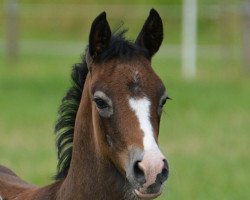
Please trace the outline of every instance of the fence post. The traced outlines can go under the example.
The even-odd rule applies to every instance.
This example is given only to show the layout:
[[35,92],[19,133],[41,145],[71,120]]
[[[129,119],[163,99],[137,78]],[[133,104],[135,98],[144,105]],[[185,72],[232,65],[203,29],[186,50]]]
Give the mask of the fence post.
[[242,39],[243,45],[243,61],[245,69],[249,74],[250,72],[250,0],[244,0],[243,4],[242,2],[243,24],[243,41]]
[[7,58],[11,61],[16,60],[18,56],[19,51],[19,47],[18,43],[19,39],[19,4],[18,0],[5,0],[5,4],[6,24],[6,52]]
[[188,79],[193,79],[196,75],[196,48],[197,24],[197,0],[183,0],[183,4],[182,25],[182,72],[184,77]]

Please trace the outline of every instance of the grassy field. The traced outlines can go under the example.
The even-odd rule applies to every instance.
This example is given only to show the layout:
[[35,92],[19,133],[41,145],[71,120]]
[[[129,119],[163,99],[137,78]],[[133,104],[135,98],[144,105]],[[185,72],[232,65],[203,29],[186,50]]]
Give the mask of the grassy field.
[[[182,79],[180,66],[181,65],[179,56],[164,56],[164,52],[153,59],[153,66],[164,82],[173,101],[168,102],[162,118],[160,140],[162,150],[166,154],[170,164],[170,177],[163,195],[158,199],[163,200],[233,200],[238,199],[245,200],[250,199],[250,192],[249,188],[250,182],[250,158],[249,154],[250,136],[250,74],[245,73],[239,55],[227,57],[226,62],[222,54],[216,57],[210,56],[199,56],[197,78],[189,82]],[[55,173],[57,161],[53,130],[57,114],[57,110],[61,100],[70,83],[70,78],[71,65],[79,61],[80,53],[73,55],[71,49],[65,49],[72,53],[65,55],[45,53],[39,54],[35,52],[22,52],[17,62],[8,62],[0,48],[0,163],[9,167],[26,180],[35,184],[44,185],[52,182],[52,177]],[[56,25],[47,21],[54,21],[47,17],[54,14],[53,9],[43,15],[34,13],[33,18],[29,18],[28,7],[23,7],[28,10],[24,12],[23,23],[22,39],[53,41],[57,40],[67,42],[78,42],[87,36],[86,31],[81,28],[80,19],[70,12],[60,17],[56,16]],[[223,41],[223,36],[220,27],[223,23],[223,19],[216,24],[210,20],[200,20],[200,26],[198,38],[200,44],[215,44],[229,41],[228,47],[233,44],[239,45],[240,31],[235,31]],[[166,14],[165,18],[169,20],[167,24],[167,42],[178,45],[180,41],[180,19],[176,19],[176,25]],[[137,23],[141,25],[141,19],[132,26],[138,31]],[[0,27],[0,43],[4,37]],[[226,30],[235,30],[235,25]],[[59,26],[68,18],[63,27]],[[226,47],[226,51],[235,51]],[[127,26],[132,22],[126,22]],[[210,55],[216,55],[213,51]],[[32,1],[26,0],[27,4]]]

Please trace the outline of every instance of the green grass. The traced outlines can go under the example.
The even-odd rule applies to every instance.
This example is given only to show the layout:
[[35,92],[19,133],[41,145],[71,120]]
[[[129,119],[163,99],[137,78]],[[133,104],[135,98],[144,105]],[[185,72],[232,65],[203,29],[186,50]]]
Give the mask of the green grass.
[[[249,90],[250,84],[248,77],[239,71],[231,67],[227,67],[217,60],[199,60],[198,78],[193,81],[185,81],[181,78],[179,61],[175,59],[166,60],[156,57],[154,64],[156,70],[166,84],[169,93],[173,100],[168,102],[162,119],[160,138],[161,148],[166,154],[170,163],[170,177],[163,195],[159,199],[166,199],[205,200],[216,199],[220,200],[241,199],[248,199],[250,195],[248,187],[250,183],[249,169],[250,165],[249,152],[250,112],[250,94]],[[0,163],[8,166],[24,179],[35,184],[42,185],[50,183],[56,168],[56,151],[54,145],[53,125],[56,119],[56,113],[61,99],[69,84],[70,65],[80,60],[76,57],[22,55],[17,64],[9,63],[1,56],[0,63],[0,133],[1,137],[0,144]],[[237,60],[231,63],[239,64]]]

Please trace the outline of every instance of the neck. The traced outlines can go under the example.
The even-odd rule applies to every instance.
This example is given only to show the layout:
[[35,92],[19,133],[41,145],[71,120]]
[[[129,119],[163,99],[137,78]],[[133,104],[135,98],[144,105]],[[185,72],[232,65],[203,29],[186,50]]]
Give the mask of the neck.
[[125,182],[117,170],[110,161],[104,158],[100,153],[98,149],[97,135],[94,132],[92,117],[91,100],[88,89],[88,83],[89,77],[87,77],[81,103],[77,115],[74,135],[73,148],[72,158],[69,171],[67,176],[64,181],[58,193],[58,199],[68,200],[71,199],[77,200],[96,199],[124,199],[123,188]]

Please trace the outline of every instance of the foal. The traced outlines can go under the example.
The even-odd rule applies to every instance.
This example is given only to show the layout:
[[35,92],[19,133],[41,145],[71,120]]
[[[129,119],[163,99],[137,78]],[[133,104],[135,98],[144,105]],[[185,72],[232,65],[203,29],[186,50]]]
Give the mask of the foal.
[[158,137],[161,114],[163,106],[168,98],[164,85],[151,67],[151,58],[158,51],[163,39],[163,28],[162,21],[158,13],[152,9],[142,29],[134,43],[123,39],[124,31],[112,34],[104,11],[93,21],[89,37],[89,44],[82,62],[74,66],[72,74],[73,84],[63,99],[59,111],[60,116],[56,125],[56,129],[59,163],[55,183],[44,187],[38,187],[25,182],[18,177],[10,170],[2,166],[0,168],[0,195],[2,199],[11,200],[123,200],[153,199],[161,194],[164,182],[168,176],[168,164],[158,146]]

